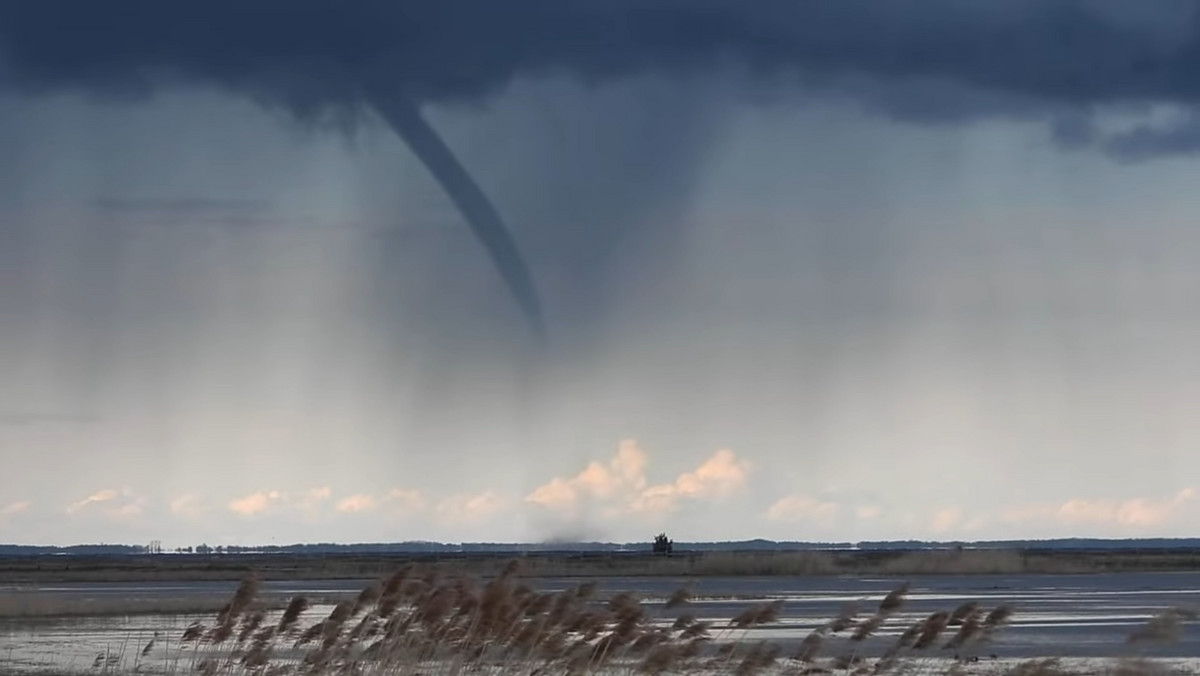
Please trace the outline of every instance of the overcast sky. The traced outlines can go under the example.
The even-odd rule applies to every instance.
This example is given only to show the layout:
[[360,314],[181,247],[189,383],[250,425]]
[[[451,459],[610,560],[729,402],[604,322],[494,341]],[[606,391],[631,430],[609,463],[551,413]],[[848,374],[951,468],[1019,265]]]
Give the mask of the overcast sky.
[[[1200,28],[1193,2],[1025,0],[801,3],[772,0],[279,2],[113,2],[0,0],[0,542],[275,543],[314,541],[647,539],[663,528],[678,540],[1190,536],[1200,510],[1200,190]],[[546,339],[538,342],[510,282],[437,181],[375,109],[389,95],[410,97],[501,213],[536,288]]]

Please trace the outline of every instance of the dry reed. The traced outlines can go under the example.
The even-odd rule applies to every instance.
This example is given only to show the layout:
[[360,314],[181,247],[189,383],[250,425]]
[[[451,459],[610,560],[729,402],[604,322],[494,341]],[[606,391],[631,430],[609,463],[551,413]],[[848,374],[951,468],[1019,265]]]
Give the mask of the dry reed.
[[[387,577],[303,628],[308,601],[299,596],[273,621],[258,602],[256,581],[247,579],[209,628],[196,624],[184,631],[183,641],[194,647],[193,670],[205,674],[382,676],[386,674],[497,673],[558,674],[611,673],[729,673],[747,676],[763,673],[927,673],[930,664],[940,673],[966,673],[975,653],[1010,621],[1014,609],[1003,604],[988,610],[973,602],[930,614],[915,622],[900,619],[910,587],[904,583],[882,598],[873,614],[859,619],[857,604],[846,605],[836,618],[806,635],[795,651],[785,652],[778,642],[751,640],[755,628],[779,622],[784,603],[777,600],[753,604],[731,617],[717,637],[711,634],[713,623],[685,610],[691,605],[691,592],[686,586],[652,609],[632,593],[620,592],[601,597],[591,582],[557,593],[540,593],[521,583],[519,566],[509,565],[481,585],[473,579],[410,566]],[[1129,637],[1131,642],[1175,640],[1181,623],[1196,617],[1191,611],[1170,608]],[[1005,672],[1013,676],[1035,676],[1067,673],[1057,660],[1028,660]],[[867,654],[868,639],[900,620],[909,624],[878,657]],[[1122,662],[1125,674],[1146,674],[1144,663]]]

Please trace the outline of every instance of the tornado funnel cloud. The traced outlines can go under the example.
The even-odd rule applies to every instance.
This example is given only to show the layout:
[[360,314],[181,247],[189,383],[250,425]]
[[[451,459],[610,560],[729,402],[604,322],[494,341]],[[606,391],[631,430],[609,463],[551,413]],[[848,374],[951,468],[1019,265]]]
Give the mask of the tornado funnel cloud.
[[398,93],[374,96],[370,100],[377,111],[424,165],[452,201],[474,234],[486,249],[505,284],[513,295],[532,330],[540,340],[545,334],[540,302],[529,271],[509,231],[492,203],[438,134],[421,114],[415,103]]

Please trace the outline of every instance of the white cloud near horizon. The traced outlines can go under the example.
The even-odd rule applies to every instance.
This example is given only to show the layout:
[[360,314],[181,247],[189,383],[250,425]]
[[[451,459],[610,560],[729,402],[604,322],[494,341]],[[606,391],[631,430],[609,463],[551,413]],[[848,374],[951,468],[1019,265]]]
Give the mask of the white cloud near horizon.
[[149,501],[146,497],[137,495],[127,488],[118,490],[109,488],[97,491],[78,501],[71,503],[64,509],[68,515],[85,514],[94,511],[114,519],[124,519],[142,516]]
[[402,516],[420,512],[426,509],[428,501],[421,491],[396,488],[391,490],[384,496],[383,504]]
[[399,488],[395,488],[382,495],[363,493],[352,494],[337,500],[334,506],[335,511],[343,515],[362,515],[370,513],[403,518],[431,512],[439,522],[447,524],[481,523],[495,515],[507,505],[507,500],[496,491],[489,490],[474,494],[457,494],[447,496],[432,502],[421,491]]
[[508,505],[506,500],[494,491],[487,491],[477,494],[465,494],[449,496],[439,501],[436,506],[435,511],[440,521],[445,524],[476,524],[486,521],[495,516]]
[[935,512],[930,527],[931,531],[936,534],[948,533],[958,527],[963,523],[965,513],[961,507],[953,506],[940,509]]
[[773,503],[767,510],[765,515],[768,520],[787,523],[810,522],[816,521],[826,523],[832,520],[840,511],[840,505],[833,501],[821,500],[803,495],[789,495]]
[[1065,525],[1102,525],[1126,528],[1154,527],[1163,525],[1182,516],[1183,512],[1200,498],[1200,492],[1191,487],[1182,489],[1173,495],[1165,498],[1136,497],[1125,499],[1100,499],[1076,497],[1057,504],[1035,504],[1018,506],[1005,511],[1002,516],[1005,521],[1018,523],[1047,519]]
[[109,502],[119,497],[120,493],[115,489],[103,489],[67,506],[66,510],[68,514],[73,514],[94,504]]
[[780,525],[803,526],[808,537],[817,533],[838,537],[837,532],[846,532],[839,539],[852,540],[851,533],[876,522],[895,535],[863,539],[902,539],[913,538],[937,540],[1033,539],[1071,537],[1161,537],[1170,528],[1200,516],[1200,490],[1185,488],[1167,496],[1114,498],[1073,497],[1054,502],[1017,503],[992,509],[980,509],[972,505],[950,504],[930,508],[925,514],[895,510],[877,503],[857,505],[852,502],[794,494],[778,499],[762,513],[766,521]]
[[866,520],[877,519],[883,515],[883,510],[877,505],[861,505],[855,508],[855,515],[861,520]]
[[[715,504],[747,492],[753,463],[724,448],[668,481],[652,482],[649,477],[650,457],[632,440],[625,440],[607,461],[590,461],[575,475],[552,477],[519,499],[498,489],[437,495],[410,488],[395,488],[382,492],[349,492],[337,494],[328,486],[294,490],[264,489],[221,502],[196,491],[162,499],[160,509],[199,528],[220,527],[220,513],[238,520],[270,514],[304,523],[326,522],[335,516],[369,529],[381,527],[380,519],[415,519],[453,532],[456,528],[479,527],[501,520],[548,514],[568,525],[576,515],[587,514],[595,528],[607,529],[632,519],[648,523],[692,504]],[[924,539],[961,540],[1058,537],[1157,536],[1200,515],[1200,490],[1189,486],[1161,496],[1104,497],[1078,496],[1051,502],[1016,503],[989,509],[950,503],[916,512],[897,510],[888,500],[826,492],[816,494],[790,493],[766,502],[758,516],[777,539]],[[128,488],[105,488],[66,505],[66,514],[99,516],[133,525],[140,523],[152,501]],[[30,512],[34,503],[20,500],[0,508],[0,518]],[[874,536],[878,531],[897,535]]]
[[573,508],[580,499],[592,498],[607,499],[620,492],[641,491],[647,483],[644,473],[647,457],[634,440],[622,440],[614,456],[607,464],[595,461],[591,462],[575,476],[570,478],[554,477],[548,482],[536,488],[525,498],[525,502],[534,504],[550,509]]
[[369,494],[355,494],[342,499],[338,501],[336,507],[337,511],[344,513],[356,513],[370,511],[376,508],[376,501],[374,497]]
[[[1018,503],[989,510],[981,510],[959,505],[947,505],[933,510],[926,519],[923,537],[931,539],[1030,539],[1076,537],[1171,537],[1164,534],[1169,527],[1185,523],[1200,515],[1196,509],[1200,504],[1200,490],[1188,487],[1166,496],[1153,497],[1103,498],[1080,496],[1052,502]],[[867,516],[860,511],[859,519],[873,518],[886,513],[881,511]]]
[[315,516],[326,502],[332,497],[332,490],[328,487],[317,487],[298,493],[288,493],[277,490],[267,490],[259,491],[228,501],[227,506],[229,511],[244,517],[256,516],[275,508],[288,508],[298,510],[309,516]]
[[394,488],[381,495],[366,493],[355,493],[336,500],[335,511],[345,515],[361,514],[378,512],[397,517],[407,517],[424,512],[429,506],[429,501],[423,492],[417,490],[401,488]]
[[693,470],[682,473],[674,481],[649,485],[646,473],[648,457],[635,440],[623,440],[614,455],[606,464],[594,460],[573,477],[555,477],[531,491],[524,499],[525,503],[572,518],[583,507],[597,506],[610,518],[625,514],[661,515],[675,511],[683,500],[718,500],[730,497],[745,486],[751,467],[748,462],[727,449],[720,449]]
[[209,511],[208,505],[206,504],[201,496],[190,493],[175,497],[169,503],[169,509],[172,515],[191,519],[195,519],[200,517]]
[[0,509],[0,516],[6,517],[22,513],[28,511],[32,505],[32,501],[24,500],[8,504]]
[[283,495],[278,491],[261,491],[228,501],[227,507],[230,511],[241,516],[253,516],[266,510],[271,504],[283,500]]

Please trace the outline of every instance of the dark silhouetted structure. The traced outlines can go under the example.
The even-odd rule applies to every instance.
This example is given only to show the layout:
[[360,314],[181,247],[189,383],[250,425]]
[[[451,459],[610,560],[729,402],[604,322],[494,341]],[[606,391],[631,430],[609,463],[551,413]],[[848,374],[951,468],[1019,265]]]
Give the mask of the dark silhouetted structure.
[[664,555],[669,555],[673,549],[673,541],[669,539],[665,533],[661,533],[654,537],[653,551],[655,554]]

